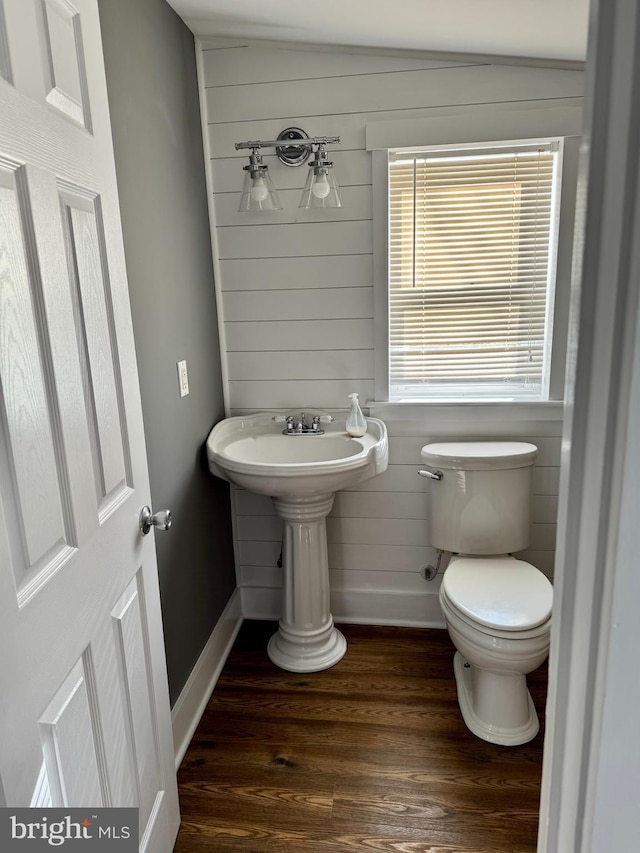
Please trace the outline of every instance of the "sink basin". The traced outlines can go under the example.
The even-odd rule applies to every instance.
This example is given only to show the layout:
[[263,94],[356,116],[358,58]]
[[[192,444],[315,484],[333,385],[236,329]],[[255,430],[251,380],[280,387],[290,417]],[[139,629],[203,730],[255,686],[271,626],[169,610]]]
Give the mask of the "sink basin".
[[330,610],[330,595],[326,532],[326,517],[331,509],[336,491],[353,486],[385,471],[388,463],[388,438],[385,424],[377,419],[367,418],[367,434],[355,439],[345,432],[345,418],[326,425],[324,434],[282,435],[282,416],[267,412],[249,416],[227,418],[214,427],[207,440],[207,454],[211,473],[250,491],[270,496],[277,514],[283,521],[283,588],[281,617],[278,630],[271,638],[268,645],[269,658],[279,667],[293,672],[312,672],[329,668],[342,658],[346,650],[346,639],[335,627]]
[[283,424],[274,420],[274,413],[262,413],[245,417],[228,418],[214,427],[207,441],[207,451],[210,469],[213,474],[254,492],[272,496],[300,496],[332,493],[368,479],[386,470],[388,459],[388,441],[385,423],[377,419],[367,418],[368,432],[361,438],[352,438],[345,431],[344,422],[327,423],[324,435],[282,435]]

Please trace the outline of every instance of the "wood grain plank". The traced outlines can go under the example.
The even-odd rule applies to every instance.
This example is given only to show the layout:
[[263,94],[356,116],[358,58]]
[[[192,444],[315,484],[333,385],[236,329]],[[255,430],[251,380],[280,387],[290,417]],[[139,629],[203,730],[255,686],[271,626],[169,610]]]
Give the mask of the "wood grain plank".
[[[264,646],[276,626],[270,623],[244,623],[178,774],[183,818],[175,853],[224,850],[336,853],[353,850],[437,853],[533,853],[536,843],[542,747],[542,735],[521,747],[500,747],[477,739],[465,728],[458,710],[452,667],[453,648],[445,631],[343,626],[348,640],[347,656],[331,670],[312,674],[287,673],[270,664]],[[531,691],[542,718],[547,675],[543,668],[530,676]]]

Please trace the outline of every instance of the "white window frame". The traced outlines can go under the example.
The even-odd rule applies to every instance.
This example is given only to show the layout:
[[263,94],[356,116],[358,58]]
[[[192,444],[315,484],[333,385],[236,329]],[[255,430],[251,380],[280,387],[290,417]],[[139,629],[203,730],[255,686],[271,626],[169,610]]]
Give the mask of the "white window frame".
[[[392,414],[400,418],[425,407],[496,406],[527,408],[536,407],[538,411],[561,407],[563,402],[571,271],[579,146],[582,123],[581,106],[566,106],[537,109],[533,106],[529,109],[475,109],[467,113],[418,119],[372,122],[366,128],[366,148],[372,152],[373,182],[374,316],[375,400],[370,402],[370,413],[382,416]],[[388,152],[393,149],[432,146],[466,145],[495,142],[519,142],[542,137],[563,137],[564,145],[556,268],[556,283],[553,310],[553,329],[551,337],[551,364],[547,400],[537,401],[522,400],[506,401],[469,400],[456,397],[441,401],[427,399],[397,402],[389,400],[388,223]]]

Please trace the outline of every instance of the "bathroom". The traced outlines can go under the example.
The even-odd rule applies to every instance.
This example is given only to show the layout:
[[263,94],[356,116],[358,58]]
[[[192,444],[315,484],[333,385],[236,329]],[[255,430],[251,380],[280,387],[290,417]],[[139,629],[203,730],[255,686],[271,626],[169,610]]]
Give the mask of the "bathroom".
[[[429,483],[417,475],[421,447],[433,441],[507,438],[536,444],[530,545],[519,555],[553,579],[556,541],[576,564],[580,529],[585,543],[599,525],[566,510],[557,525],[562,475],[567,493],[583,494],[567,473],[562,379],[567,361],[572,239],[560,240],[550,401],[421,407],[385,403],[376,384],[379,303],[374,159],[366,142],[370,127],[421,126],[462,113],[530,114],[556,108],[575,116],[589,91],[581,59],[488,61],[474,53],[366,50],[210,36],[197,44],[193,62],[193,36],[164,0],[99,0],[153,508],[172,507],[173,529],[156,537],[176,762],[181,760],[243,619],[274,620],[279,616],[281,527],[268,499],[232,488],[209,475],[203,447],[211,426],[226,416],[264,410],[344,412],[348,393],[357,392],[367,412],[387,424],[390,446],[389,469],[380,477],[338,494],[327,527],[333,614],[345,623],[431,629],[445,627],[437,598],[442,574],[429,578],[439,556],[428,539],[425,521]],[[344,207],[316,214],[296,208],[305,175],[267,158],[285,208],[268,219],[237,211],[245,154],[234,149],[238,141],[273,138],[293,124],[310,134],[342,137],[331,153]],[[556,840],[574,815],[578,826],[596,787],[608,783],[615,769],[590,770],[588,792],[569,783],[571,806],[561,814],[554,799],[571,767],[587,779],[588,747],[575,741],[581,720],[611,733],[611,715],[580,716],[587,697],[603,697],[602,681],[591,677],[599,649],[594,644],[565,683],[556,682],[555,704],[567,703],[546,746],[546,827],[551,825],[548,850],[575,849]],[[563,644],[557,648],[559,672],[567,674],[570,650],[598,629],[597,617],[571,620],[572,577],[567,583]],[[594,421],[601,428],[590,449],[606,461],[612,458],[612,401]],[[586,575],[582,606],[614,594],[594,566]],[[567,157],[563,216],[571,220],[578,160]],[[176,365],[186,361],[189,393],[181,397]],[[593,300],[591,317],[606,317],[606,308]],[[612,814],[604,799],[598,827]],[[585,489],[599,472],[585,467]],[[592,394],[607,387],[596,374]],[[604,483],[612,495],[620,480]],[[599,538],[592,552],[604,553]]]
[[[225,342],[228,413],[236,415],[260,410],[345,409],[349,392],[357,392],[362,401],[375,401],[374,348],[376,340],[372,210],[372,156],[363,143],[371,123],[426,119],[445,115],[462,102],[467,110],[493,103],[519,110],[581,106],[584,83],[582,70],[466,65],[410,59],[283,49],[224,47],[214,40],[202,57],[212,171],[221,319]],[[424,496],[428,485],[415,475],[421,446],[431,441],[448,438],[515,437],[536,442],[540,452],[536,462],[532,538],[525,557],[550,576],[553,566],[562,425],[561,388],[555,402],[472,406],[442,405],[421,414],[420,406],[374,405],[368,411],[386,422],[390,441],[389,472],[355,491],[339,494],[329,522],[328,538],[335,615],[354,619],[427,625],[440,621],[436,585],[426,583],[419,572],[437,557],[426,539]],[[343,208],[318,212],[296,210],[304,174],[275,162],[269,169],[284,203],[282,212],[237,212],[245,155],[233,147],[242,140],[273,139],[288,125],[300,125],[311,135],[341,135],[341,143],[330,150],[341,187]],[[243,491],[234,496],[238,553],[238,577],[245,616],[274,619],[279,611],[280,574],[277,566],[282,530],[268,501]],[[559,326],[567,315],[569,266],[560,271],[556,315]],[[571,256],[571,241],[559,251],[565,262]]]
[[[296,45],[244,47],[245,43],[213,39],[198,61],[204,85],[205,160],[211,157],[210,185],[214,194],[214,259],[222,353],[222,387],[227,415],[268,409],[300,411],[304,406],[330,410],[347,408],[347,394],[357,391],[362,401],[375,400],[371,157],[365,149],[364,133],[370,112],[380,121],[428,117],[456,104],[508,103],[519,108],[582,104],[585,76],[578,63],[548,68],[536,65],[449,67],[438,72],[438,83],[431,89],[423,59],[411,56],[398,64],[398,57],[296,49]],[[447,405],[429,413],[428,423],[393,407],[370,412],[386,421],[390,439],[389,471],[352,492],[340,493],[327,524],[333,613],[358,624],[443,625],[437,594],[438,581],[427,582],[420,571],[435,562],[436,554],[427,541],[424,522],[427,482],[416,476],[421,446],[436,439],[507,437],[535,443],[540,450],[534,473],[531,545],[521,556],[552,578],[561,459],[562,409],[558,404],[480,407],[471,414]],[[288,125],[300,126],[310,135],[340,135],[343,141],[330,150],[345,205],[319,224],[297,206],[306,167],[290,170],[265,153],[285,208],[263,225],[259,214],[237,212],[246,156],[234,143],[252,139],[273,139]],[[240,611],[248,618],[277,619],[279,611],[281,528],[268,499],[246,492],[234,492],[232,506],[237,586],[230,603],[219,592],[214,606],[223,624],[232,623]],[[174,626],[176,649],[185,644],[179,613]],[[154,286],[141,284],[139,317],[150,309],[141,305]],[[567,321],[568,287],[555,308]],[[562,363],[565,338],[553,339]],[[165,540],[157,536],[161,572]],[[108,74],[128,73],[106,62]],[[170,560],[165,581],[174,590]],[[219,482],[204,487],[219,495]],[[219,398],[217,419],[226,414]],[[169,504],[171,495],[154,499]]]
[[[345,408],[348,394],[356,391],[364,403],[377,399],[375,356],[380,321],[376,322],[376,262],[373,244],[377,236],[373,197],[374,156],[367,148],[373,133],[391,133],[402,122],[424,130],[451,115],[504,109],[522,114],[534,108],[539,126],[546,109],[580,111],[585,80],[581,69],[486,65],[316,50],[254,46],[214,39],[203,42],[202,67],[216,239],[218,306],[225,352],[228,414],[242,415],[265,409],[293,412],[310,408],[333,412]],[[533,443],[539,448],[534,472],[531,544],[520,556],[552,578],[556,528],[562,425],[563,344],[557,339],[552,392],[557,400],[543,403],[430,406],[381,403],[368,406],[368,413],[385,421],[389,437],[389,467],[384,474],[337,494],[327,524],[332,613],[338,622],[432,628],[445,626],[438,598],[441,576],[426,581],[425,569],[438,563],[425,523],[429,482],[417,475],[422,445],[445,440],[510,438]],[[244,140],[273,140],[291,124],[312,135],[341,136],[341,143],[329,147],[344,206],[315,212],[296,209],[307,167],[290,168],[278,162],[269,149],[262,150],[284,210],[269,213],[237,211],[246,152],[234,147]],[[278,565],[282,544],[282,525],[269,498],[246,490],[232,490],[238,581],[244,618],[277,620],[281,610],[282,569]],[[555,310],[557,325],[566,324],[575,184],[575,160],[565,157],[565,205]]]

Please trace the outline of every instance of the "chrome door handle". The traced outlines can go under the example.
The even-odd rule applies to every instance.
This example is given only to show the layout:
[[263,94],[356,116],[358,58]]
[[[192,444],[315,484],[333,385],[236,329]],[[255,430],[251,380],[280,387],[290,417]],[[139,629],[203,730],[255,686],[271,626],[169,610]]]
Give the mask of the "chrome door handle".
[[418,474],[423,477],[439,481],[443,479],[443,473],[438,470],[434,472],[429,471],[425,470],[418,470]]
[[147,535],[153,525],[161,530],[168,530],[172,524],[172,516],[170,510],[162,510],[152,514],[150,506],[144,506],[140,512],[139,523],[139,527],[142,535]]

